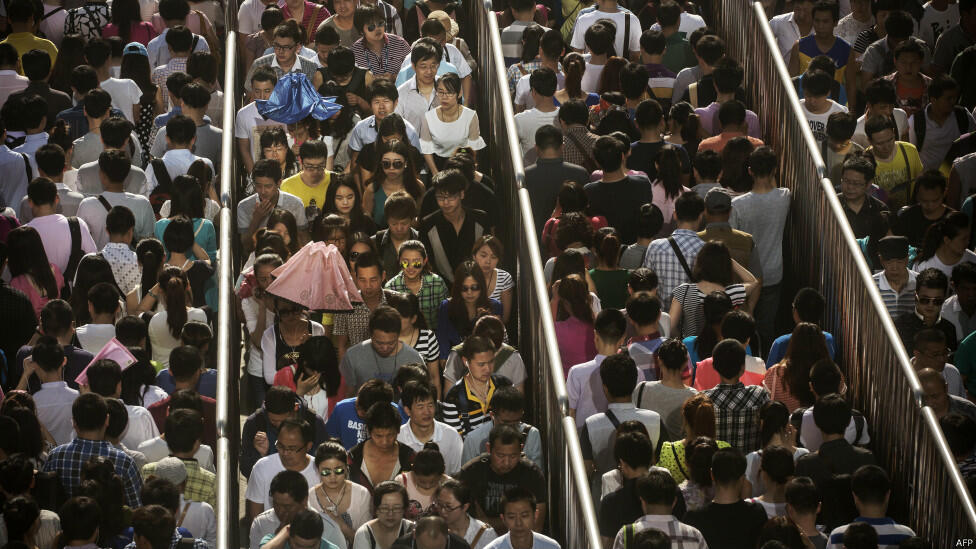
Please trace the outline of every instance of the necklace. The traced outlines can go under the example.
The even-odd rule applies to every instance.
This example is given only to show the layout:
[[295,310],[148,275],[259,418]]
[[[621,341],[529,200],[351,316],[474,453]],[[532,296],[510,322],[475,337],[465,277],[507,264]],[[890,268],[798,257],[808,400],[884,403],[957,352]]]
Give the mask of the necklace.
[[485,383],[484,390],[483,392],[479,392],[474,385],[475,380],[469,373],[467,376],[467,382],[471,388],[471,392],[476,396],[483,402],[487,399],[491,381],[490,376]]
[[440,109],[440,117],[442,121],[446,123],[453,122],[458,120],[462,111],[460,104],[455,106],[454,111],[450,113],[442,107]]
[[339,504],[343,501],[347,486],[345,482],[343,482],[342,488],[339,493],[337,500],[333,500],[323,486],[320,486],[321,492],[331,504],[327,507],[323,506],[326,511],[332,514],[338,514],[338,510]]

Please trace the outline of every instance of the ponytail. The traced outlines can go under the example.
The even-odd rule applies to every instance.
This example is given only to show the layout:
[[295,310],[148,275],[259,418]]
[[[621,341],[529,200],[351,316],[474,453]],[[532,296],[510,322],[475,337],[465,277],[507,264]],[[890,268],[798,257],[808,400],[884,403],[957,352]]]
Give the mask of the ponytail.
[[665,191],[665,195],[667,199],[675,199],[681,194],[682,190],[681,178],[682,174],[682,169],[680,157],[676,146],[672,145],[665,145],[659,152],[655,160],[657,167],[658,179],[661,183]]
[[167,324],[173,337],[178,339],[188,319],[187,311],[189,288],[185,273],[178,267],[166,267],[159,278],[160,285],[165,294],[165,299],[167,315]]
[[915,261],[916,267],[920,264],[934,257],[937,251],[942,245],[944,239],[952,239],[958,236],[962,232],[968,230],[970,226],[968,217],[964,214],[960,212],[953,212],[953,213],[931,225],[926,232],[922,248]]
[[584,59],[579,53],[573,52],[566,55],[563,60],[563,71],[565,76],[564,85],[570,100],[579,97],[584,94],[581,87],[581,81],[586,68],[586,64]]
[[598,259],[610,269],[617,268],[619,260],[621,243],[617,231],[609,227],[599,229],[595,239],[595,245]]
[[525,28],[522,35],[522,52],[520,62],[526,63],[534,60],[539,54],[542,36],[544,35],[546,29],[537,23],[532,23]]
[[66,155],[73,149],[73,139],[70,138],[69,133],[70,126],[64,119],[58,119],[51,130],[48,141],[49,144],[55,144],[61,146]]
[[681,136],[687,145],[686,149],[696,151],[700,142],[700,135],[702,127],[701,121],[699,115],[693,112],[689,114],[685,123],[682,127]]

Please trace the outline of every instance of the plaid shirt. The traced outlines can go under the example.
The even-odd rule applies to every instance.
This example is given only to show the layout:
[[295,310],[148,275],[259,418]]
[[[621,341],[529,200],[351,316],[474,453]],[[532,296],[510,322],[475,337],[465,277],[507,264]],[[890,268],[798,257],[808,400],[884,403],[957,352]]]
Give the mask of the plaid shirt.
[[364,38],[359,38],[351,47],[355,57],[355,65],[366,68],[375,75],[388,74],[398,74],[403,62],[411,52],[410,44],[398,36],[386,33],[384,47],[379,55],[368,48]]
[[[588,161],[590,166],[596,165],[592,152],[599,136],[590,132],[584,125],[574,125],[565,129],[563,137],[563,160],[580,166],[586,168]],[[583,149],[580,149],[577,145],[577,141],[582,144]],[[570,134],[576,138],[571,138]]]
[[44,465],[43,472],[56,471],[68,497],[73,497],[80,483],[81,470],[84,464],[93,457],[105,457],[111,460],[115,465],[115,471],[121,477],[126,497],[126,503],[131,509],[141,506],[140,493],[142,485],[142,480],[132,458],[106,441],[76,438],[70,442],[56,447],[50,454]]
[[[441,277],[433,273],[426,273],[422,275],[420,291],[417,295],[421,311],[429,329],[435,329],[438,325],[438,309],[442,301],[448,298],[449,294],[446,285]],[[410,293],[403,279],[403,272],[401,271],[386,283],[386,289],[404,293]]]
[[[353,310],[349,313],[335,313],[333,324],[333,335],[343,335],[347,336],[347,349],[371,337],[371,335],[368,327],[369,317],[372,312],[364,302],[353,303]],[[381,292],[380,305],[387,305],[385,293]]]
[[692,526],[682,523],[672,515],[644,515],[632,524],[624,527],[617,534],[613,544],[613,549],[626,549],[627,528],[633,527],[633,535],[644,530],[654,529],[664,532],[670,539],[672,549],[707,549],[708,545],[700,531]]
[[738,448],[744,453],[760,449],[760,430],[759,411],[762,406],[770,401],[770,395],[763,386],[746,386],[739,382],[733,385],[721,383],[712,389],[704,391],[712,401],[716,409],[716,439],[727,441],[733,446]]
[[[653,269],[659,277],[659,287],[658,292],[666,311],[670,306],[672,293],[677,286],[690,280],[674,251],[667,238],[661,238],[651,242],[644,257],[643,266]],[[704,245],[704,241],[695,232],[685,229],[677,229],[672,234],[690,269],[694,264],[698,253]]]
[[[175,72],[186,72],[188,57],[173,57],[164,65],[154,68],[151,77],[152,82],[161,89],[166,90],[165,84],[168,77]],[[163,103],[164,109],[169,110],[169,93],[163,93]]]
[[[199,538],[193,538],[193,549],[212,549],[212,547],[206,540]],[[176,549],[180,541],[183,537],[178,528],[173,531],[174,532],[170,542],[169,549]],[[124,549],[136,549],[136,542],[134,541],[126,545]]]
[[[216,508],[216,499],[215,490],[216,476],[214,473],[201,468],[196,459],[179,458],[183,461],[187,474],[186,484],[184,492],[184,497],[189,500],[205,502]],[[157,463],[149,463],[142,467],[143,477],[147,478],[155,473]]]
[[535,70],[542,67],[542,61],[538,58],[529,62],[515,63],[508,67],[507,72],[507,77],[510,93],[513,97],[515,96],[516,88],[518,81],[522,76],[530,74]]

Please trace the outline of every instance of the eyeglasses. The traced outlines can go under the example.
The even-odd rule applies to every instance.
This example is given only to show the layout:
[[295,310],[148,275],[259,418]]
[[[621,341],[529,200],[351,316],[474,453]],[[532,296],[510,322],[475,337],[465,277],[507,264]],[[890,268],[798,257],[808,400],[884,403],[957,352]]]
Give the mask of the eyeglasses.
[[930,298],[918,296],[916,294],[916,298],[919,304],[926,305],[941,305],[947,300],[944,298]]
[[279,441],[275,443],[275,446],[280,453],[298,453],[303,451],[305,447],[301,446],[291,447],[285,446]]
[[475,284],[473,285],[463,285],[461,289],[462,289],[462,292],[475,292],[480,291],[480,285]]
[[868,184],[864,181],[853,180],[846,178],[842,178],[840,181],[842,185],[848,185],[854,187],[863,187]]
[[449,506],[445,504],[437,502],[434,502],[434,507],[439,510],[449,513],[453,512],[463,507],[463,503],[455,506]]
[[303,169],[308,171],[312,171],[321,172],[326,170],[326,165],[319,165],[303,163]]
[[437,193],[435,196],[436,200],[441,201],[452,201],[456,200],[460,198],[460,194]]
[[374,31],[378,28],[385,28],[385,21],[377,21],[379,22],[371,23],[365,27],[368,32],[372,32]]
[[410,267],[411,268],[418,269],[423,267],[423,261],[416,261],[412,262],[406,261],[400,261],[401,268],[406,268]]
[[377,514],[387,514],[385,515],[403,513],[405,507],[401,506],[394,506],[390,507],[384,506],[380,506],[382,507],[377,507]]
[[401,160],[390,161],[386,160],[382,160],[381,164],[384,169],[403,169],[405,165],[405,162]]
[[277,43],[272,43],[272,47],[274,50],[281,51],[289,51],[293,49],[298,45],[296,44],[288,45],[284,45]]
[[448,97],[457,95],[457,93],[452,91],[442,90],[437,90],[436,93],[439,97]]
[[343,467],[337,467],[333,469],[325,468],[320,471],[320,475],[323,477],[328,477],[332,475],[340,476],[346,474],[346,469]]

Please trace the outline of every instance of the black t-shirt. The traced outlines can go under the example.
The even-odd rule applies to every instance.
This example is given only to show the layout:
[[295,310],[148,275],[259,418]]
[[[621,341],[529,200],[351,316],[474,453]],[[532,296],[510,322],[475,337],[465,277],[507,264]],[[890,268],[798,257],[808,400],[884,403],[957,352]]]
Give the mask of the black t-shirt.
[[636,175],[629,175],[623,179],[611,182],[601,181],[588,183],[584,188],[588,198],[591,211],[593,215],[601,215],[607,218],[609,225],[616,228],[619,232],[623,244],[633,244],[637,239],[637,227],[640,208],[643,204],[652,202],[653,196],[651,183],[647,177]]
[[[631,145],[631,154],[628,158],[627,163],[627,168],[631,170],[637,170],[645,172],[650,180],[654,180],[657,176],[657,169],[655,163],[656,158],[661,149],[667,144],[663,141],[652,143],[646,143],[638,141]],[[682,173],[691,174],[691,165],[688,153],[684,147],[679,145],[673,145],[678,151],[681,163]]]
[[190,268],[185,271],[193,294],[193,307],[202,307],[206,305],[206,285],[211,279],[215,271],[214,267],[210,262],[203,260],[195,260]]
[[922,247],[924,242],[926,232],[930,226],[943,219],[956,210],[946,207],[942,215],[937,219],[931,220],[926,218],[923,213],[920,205],[916,204],[909,206],[904,206],[898,213],[898,223],[901,232],[909,241],[910,245],[917,247]]
[[465,483],[471,491],[473,500],[479,504],[488,517],[496,517],[501,515],[501,500],[507,490],[517,487],[522,487],[532,492],[538,502],[545,503],[547,499],[546,480],[540,468],[534,463],[523,456],[517,466],[507,474],[501,475],[495,472],[490,466],[488,455],[483,455],[470,461],[464,465],[458,475],[459,480]]
[[[480,210],[487,214],[487,220],[491,228],[497,227],[499,223],[499,202],[493,190],[481,182],[473,181],[468,185],[462,203],[466,208]],[[419,218],[423,218],[438,210],[435,193],[431,185],[422,198]]]
[[713,502],[708,503],[701,509],[694,511],[689,511],[685,516],[685,523],[698,529],[703,535],[710,549],[738,549],[755,547],[757,543],[761,530],[767,519],[767,514],[763,506],[757,503],[742,501],[730,504],[717,504]]
[[[626,479],[622,487],[608,494],[602,498],[598,518],[600,534],[605,537],[614,538],[621,528],[636,521],[644,515],[636,488],[637,479]],[[672,513],[680,521],[687,511],[686,504],[682,493],[678,490],[675,504]]]

